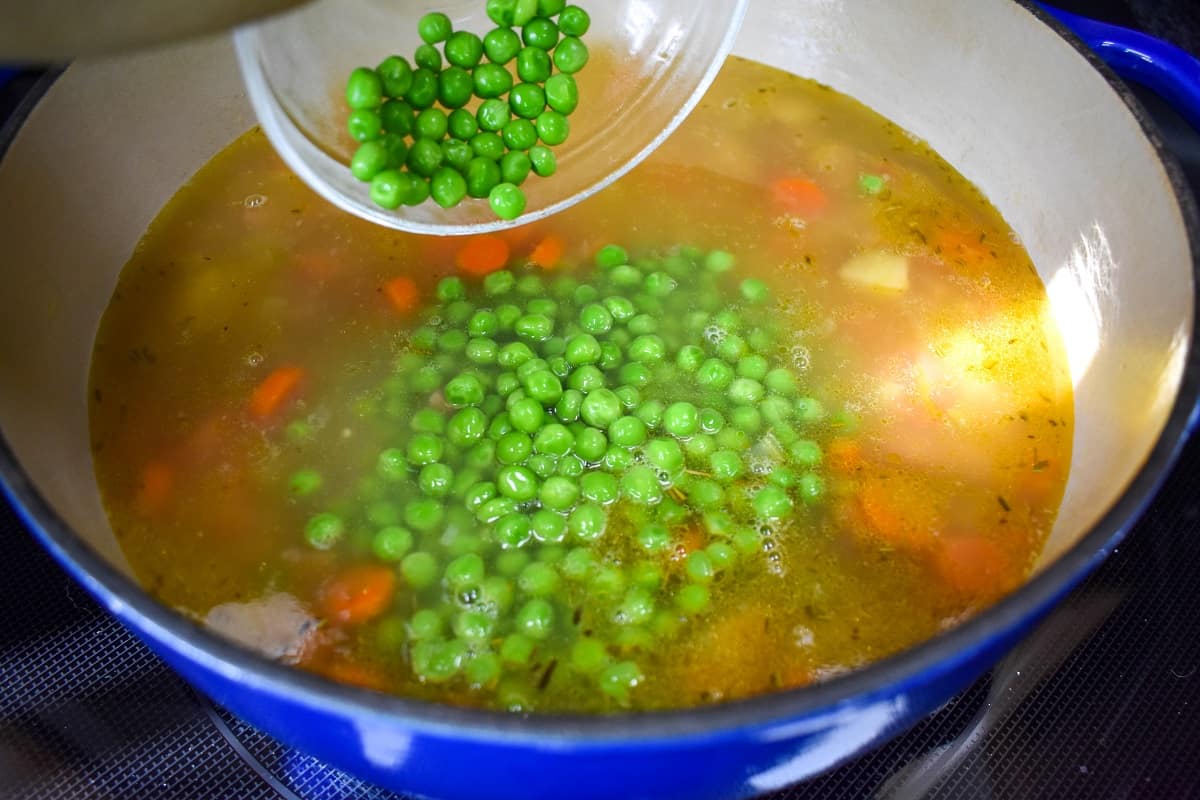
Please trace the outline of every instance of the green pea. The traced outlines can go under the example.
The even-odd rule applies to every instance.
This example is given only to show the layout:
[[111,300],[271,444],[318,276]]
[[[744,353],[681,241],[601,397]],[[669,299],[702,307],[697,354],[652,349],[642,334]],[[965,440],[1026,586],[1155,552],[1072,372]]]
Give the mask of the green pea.
[[736,368],[736,374],[741,377],[762,381],[768,373],[769,366],[766,358],[760,355],[749,355],[737,363]]
[[675,597],[676,606],[686,614],[697,614],[703,611],[709,606],[710,596],[708,588],[702,584],[692,583],[681,588]]
[[711,436],[707,434],[698,434],[686,440],[685,448],[689,456],[696,461],[703,463],[716,451],[717,447],[715,439]]
[[586,34],[590,26],[590,17],[586,11],[580,7],[575,5],[565,6],[559,15],[558,23],[561,33],[568,36],[581,37]]
[[445,464],[436,463],[427,465],[419,472],[418,484],[422,492],[432,497],[445,497],[450,491],[454,476],[453,470]]
[[530,540],[531,527],[529,518],[523,514],[510,512],[495,520],[493,532],[495,541],[503,548],[512,549],[523,547]]
[[640,670],[633,661],[621,661],[605,667],[600,673],[598,683],[602,692],[623,704],[628,702],[630,691],[642,682],[644,678]]
[[400,570],[407,584],[414,589],[421,589],[432,585],[438,576],[438,564],[436,559],[432,554],[422,551],[417,551],[407,555],[402,560]]
[[547,147],[540,145],[536,145],[530,148],[528,155],[530,159],[533,172],[540,177],[548,177],[554,174],[557,170],[557,163],[555,154]]
[[444,508],[440,501],[430,498],[424,498],[409,502],[404,508],[404,521],[407,526],[422,532],[428,532],[438,527],[444,519]]
[[828,416],[824,406],[818,399],[811,397],[801,397],[796,400],[795,405],[795,411],[797,419],[802,423],[810,425],[823,421]]
[[398,208],[402,202],[402,184],[405,179],[400,173],[394,170],[383,170],[374,175],[370,182],[369,197],[377,205],[388,210]]
[[567,361],[574,366],[595,364],[599,360],[601,353],[600,344],[593,335],[586,333],[574,336],[567,340],[565,354]]
[[536,117],[535,126],[540,140],[545,144],[552,147],[560,145],[566,141],[570,132],[570,124],[567,116],[553,109],[543,111]]
[[[485,613],[497,617],[508,612],[512,605],[514,597],[514,590],[511,582],[506,578],[499,575],[494,575],[485,578],[479,587],[479,593],[476,599],[476,607]],[[501,555],[510,555],[508,551]]]
[[502,464],[515,464],[523,461],[532,453],[532,441],[527,434],[517,431],[513,431],[503,435],[496,443],[496,457]]
[[685,571],[691,583],[706,584],[711,582],[715,574],[715,570],[709,555],[705,550],[697,550],[688,555],[685,565]]
[[344,537],[346,530],[343,520],[333,513],[323,512],[312,516],[307,522],[304,532],[306,539],[313,548],[320,550],[329,550],[334,546]]
[[563,456],[570,452],[574,445],[575,437],[565,426],[557,423],[552,423],[542,427],[534,437],[533,448],[537,452],[557,457]]
[[[394,55],[386,58],[376,67],[376,73],[380,79],[383,94],[392,98],[398,98],[403,96],[410,90],[412,83],[412,68],[408,61],[400,56]],[[401,133],[407,133],[407,131],[397,131]]]
[[447,564],[443,577],[444,581],[451,590],[456,591],[479,586],[485,576],[485,566],[483,560],[478,554],[470,553],[454,559]]
[[534,399],[543,405],[553,405],[561,398],[564,390],[558,377],[548,370],[539,370],[527,376],[523,381],[526,392]]
[[464,461],[467,466],[483,469],[491,466],[495,456],[495,442],[489,439],[483,439],[474,445],[466,454]]
[[[794,396],[798,391],[795,376],[788,370],[781,368],[776,368],[768,372],[764,377],[764,383],[767,389],[773,393],[787,397]],[[797,401],[797,411],[801,402]]]
[[455,66],[464,69],[473,69],[479,64],[484,52],[482,40],[476,34],[466,31],[459,31],[450,35],[446,42],[444,49],[446,60]]
[[419,49],[428,64],[436,62],[436,66],[432,68],[418,62],[418,68],[412,72],[412,80],[409,90],[403,95],[403,99],[414,109],[423,109],[431,107],[437,99],[438,91],[438,84],[437,73],[440,69],[440,56],[435,48],[427,47],[423,50]]
[[554,407],[554,414],[561,422],[569,423],[579,420],[583,397],[583,393],[575,389],[566,389]]
[[490,31],[484,36],[482,41],[484,52],[489,60],[495,64],[500,65],[506,64],[515,58],[521,47],[520,37],[508,27],[500,27]]
[[534,123],[526,119],[517,118],[512,120],[505,125],[501,131],[502,143],[510,150],[518,150],[523,151],[529,149],[537,143],[537,131]]
[[643,279],[643,275],[641,271],[634,267],[629,265],[620,265],[609,270],[608,275],[609,280],[613,285],[624,288],[629,288],[639,285]]
[[567,74],[573,74],[583,68],[589,59],[588,48],[580,38],[572,36],[564,36],[558,43],[554,51],[553,58],[555,67],[561,72]]
[[360,67],[353,70],[346,84],[345,96],[348,106],[352,109],[377,109],[383,102],[383,86],[380,78],[375,71],[365,67]]
[[622,409],[620,399],[611,391],[604,388],[593,389],[584,399],[581,408],[581,417],[588,425],[598,428],[608,428],[621,414]]
[[518,588],[526,595],[530,597],[546,597],[552,595],[558,588],[560,579],[557,571],[551,566],[544,563],[534,562],[524,567],[517,580]]
[[575,451],[581,458],[594,463],[604,457],[608,449],[608,441],[604,432],[595,428],[588,428],[576,434]]
[[668,475],[676,475],[683,467],[683,455],[679,444],[671,439],[654,439],[647,444],[643,452],[648,462],[657,469]]
[[500,218],[506,220],[516,219],[524,212],[526,201],[524,196],[520,189],[512,184],[502,183],[493,188],[489,195],[489,203],[494,213]]
[[526,153],[519,151],[512,151],[505,154],[500,161],[502,180],[517,186],[522,185],[527,178],[532,169],[532,162]]
[[520,50],[516,57],[517,61],[517,74],[521,81],[532,84],[543,84],[550,78],[553,66],[550,55],[544,49],[528,46]]
[[488,129],[481,119],[481,132],[472,137],[469,143],[475,156],[498,162],[506,151],[506,144],[499,134]]
[[628,448],[613,444],[608,447],[604,455],[603,464],[605,469],[615,473],[622,473],[634,464],[634,456],[632,451]]
[[813,505],[820,502],[823,497],[825,489],[824,482],[820,475],[815,473],[810,472],[801,476],[797,484],[797,494],[806,505]]
[[608,333],[612,328],[614,320],[613,314],[603,305],[596,303],[591,303],[581,308],[579,320],[580,326],[588,333],[598,335]]
[[385,500],[378,500],[368,505],[365,515],[369,523],[375,526],[382,527],[397,524],[400,520],[400,513],[396,505]]
[[518,631],[528,637],[535,640],[545,640],[553,631],[555,616],[553,607],[547,600],[536,598],[526,602],[518,612],[515,619],[515,625]]
[[663,416],[663,427],[666,432],[676,437],[686,437],[694,435],[699,429],[699,415],[695,406],[687,402],[676,402],[667,407]]
[[700,410],[699,417],[700,430],[707,434],[713,434],[718,432],[724,428],[725,424],[725,418],[718,410],[710,408],[705,408]]
[[541,86],[535,83],[523,82],[513,87],[509,94],[509,105],[515,115],[521,118],[529,120],[535,119],[545,110],[546,104],[545,92]]
[[540,478],[544,479],[554,474],[556,470],[556,460],[552,457],[536,454],[528,457],[524,463],[530,469]]
[[647,432],[645,424],[635,416],[623,416],[613,421],[608,428],[608,438],[612,443],[626,447],[637,447],[644,443],[647,437]]
[[653,505],[662,499],[663,491],[655,471],[650,467],[642,465],[636,465],[629,468],[621,480],[621,488],[624,495],[634,502],[644,505]]
[[541,543],[558,543],[564,541],[567,531],[567,522],[563,516],[553,511],[546,509],[540,509],[532,515],[531,526],[533,534]]
[[355,178],[362,181],[370,181],[388,166],[388,154],[384,145],[377,141],[367,141],[358,147],[351,159],[350,169]]
[[727,396],[732,402],[742,405],[753,405],[762,400],[765,392],[761,382],[748,378],[737,378],[728,387]]
[[582,542],[591,542],[603,535],[607,524],[607,515],[601,506],[590,503],[585,503],[575,508],[569,516],[567,521],[568,529],[576,539]]
[[[516,280],[512,272],[508,270],[501,270],[492,273],[485,277],[483,283],[484,292],[489,296],[494,297],[506,294],[512,291],[515,286]],[[527,346],[525,351],[529,352],[529,357],[533,357]],[[499,308],[496,313],[499,314]]]
[[495,497],[479,506],[475,514],[477,520],[486,524],[494,523],[504,517],[515,513],[518,507],[516,501],[506,497]]
[[[481,135],[489,133],[494,136],[504,128],[511,120],[511,113],[508,105],[503,99],[486,99],[480,105],[476,112],[476,121],[482,133],[471,137],[471,142],[473,149],[478,155],[490,157],[493,151],[492,139],[480,140],[484,152],[479,152],[481,148],[475,146],[475,142]],[[502,151],[504,146],[502,139],[497,141]]]
[[731,270],[735,264],[735,259],[733,255],[725,251],[715,250],[707,254],[704,261],[704,265],[707,270],[714,273],[722,273]]
[[771,295],[769,287],[761,280],[753,278],[749,278],[742,281],[740,285],[740,291],[743,298],[749,303],[759,305],[767,303],[770,299]]
[[438,140],[444,138],[448,130],[448,118],[444,112],[436,108],[430,108],[422,111],[417,115],[414,126],[414,133],[417,137]]
[[605,597],[614,597],[623,593],[626,586],[625,576],[617,566],[611,565],[602,565],[593,570],[589,583],[589,589],[591,593]]
[[376,465],[376,473],[387,482],[398,482],[407,479],[409,474],[409,464],[402,451],[395,448],[390,448],[382,451],[378,457]]
[[452,24],[450,19],[446,14],[438,12],[431,12],[422,16],[418,22],[418,34],[425,43],[432,44],[444,41],[452,34]]
[[496,487],[501,494],[518,502],[528,502],[538,495],[538,482],[532,471],[525,467],[517,465],[507,465],[498,471],[496,477]]
[[573,646],[571,652],[571,663],[574,668],[584,674],[593,675],[604,669],[610,663],[610,658],[604,644],[595,638],[581,638]]
[[524,43],[529,47],[549,51],[557,44],[559,37],[559,30],[557,25],[550,19],[543,17],[536,17],[523,26],[522,35]]
[[705,550],[714,570],[719,571],[723,570],[733,565],[737,559],[737,553],[734,547],[722,541],[714,541],[707,545]]
[[636,417],[642,421],[648,429],[653,429],[657,428],[661,425],[663,416],[665,411],[665,407],[663,403],[657,400],[649,400],[641,403],[634,412]]
[[639,547],[651,554],[665,553],[672,545],[670,534],[665,526],[657,524],[642,525],[635,533],[635,539]]
[[552,510],[561,511],[569,509],[576,503],[580,491],[577,483],[568,478],[561,476],[552,476],[543,483],[539,492],[539,499],[544,507]]
[[595,567],[595,558],[591,550],[585,547],[576,547],[568,552],[560,563],[559,568],[563,576],[572,581],[582,581],[588,579]]
[[662,361],[666,354],[666,347],[661,337],[654,335],[646,335],[635,338],[628,347],[628,357],[635,361],[646,364],[654,364]]
[[791,460],[799,466],[810,468],[818,466],[822,462],[823,455],[819,444],[811,440],[801,439],[788,446],[788,454]]
[[619,486],[615,477],[607,473],[598,471],[589,471],[580,478],[580,487],[582,496],[586,499],[602,505],[607,505],[616,501],[619,496]]
[[409,638],[415,641],[429,640],[439,638],[443,631],[443,621],[438,612],[432,609],[420,609],[415,612],[408,622],[408,630]]
[[535,642],[530,638],[518,633],[506,637],[500,648],[499,656],[503,663],[520,666],[528,663],[536,646]]
[[758,409],[752,406],[737,406],[731,412],[731,420],[734,426],[739,429],[750,435],[758,433],[762,428],[763,421],[762,416]]
[[641,625],[647,623],[653,615],[655,608],[654,596],[652,592],[641,586],[635,586],[628,591],[614,614],[613,621],[620,625]]
[[289,478],[289,493],[297,497],[305,497],[313,494],[321,488],[323,481],[320,473],[312,469],[300,469]]
[[716,480],[727,483],[736,479],[744,473],[744,467],[741,457],[735,452],[728,450],[720,450],[712,454],[710,458],[710,467],[712,475]]
[[410,439],[407,450],[407,461],[413,465],[420,466],[440,461],[443,454],[443,442],[434,435],[426,433],[418,433]]
[[568,387],[587,395],[603,389],[605,382],[605,377],[598,367],[591,365],[585,365],[575,369],[568,378]]
[[375,140],[383,134],[383,123],[380,113],[373,109],[359,109],[351,111],[347,118],[347,131],[355,141],[363,143]]

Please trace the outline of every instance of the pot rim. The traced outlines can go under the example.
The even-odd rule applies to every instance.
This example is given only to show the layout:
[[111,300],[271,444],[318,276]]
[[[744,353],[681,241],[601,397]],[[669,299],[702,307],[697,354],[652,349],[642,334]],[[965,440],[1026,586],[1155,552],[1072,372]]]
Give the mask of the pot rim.
[[[694,709],[596,715],[570,714],[525,714],[462,708],[393,696],[339,683],[270,660],[203,629],[190,618],[153,599],[136,582],[108,562],[71,530],[35,487],[18,462],[6,438],[0,433],[0,486],[23,521],[52,555],[115,615],[129,620],[139,631],[211,671],[251,688],[329,713],[384,725],[403,725],[418,733],[505,744],[551,744],[557,749],[727,737],[810,722],[819,730],[818,721],[866,705],[887,701],[922,678],[953,670],[997,637],[1013,632],[1048,608],[1086,577],[1122,541],[1160,488],[1196,422],[1200,380],[1200,313],[1194,314],[1180,387],[1167,421],[1141,469],[1115,503],[1076,544],[1014,592],[956,627],[889,657],[815,685]],[[1127,86],[1068,29],[1029,0],[1015,2],[1064,39],[1102,75],[1136,119],[1164,167],[1184,223],[1192,258],[1195,307],[1200,312],[1200,213],[1188,183],[1173,155],[1167,151],[1156,125]],[[0,131],[0,159],[30,114],[62,70],[45,75],[21,102]]]

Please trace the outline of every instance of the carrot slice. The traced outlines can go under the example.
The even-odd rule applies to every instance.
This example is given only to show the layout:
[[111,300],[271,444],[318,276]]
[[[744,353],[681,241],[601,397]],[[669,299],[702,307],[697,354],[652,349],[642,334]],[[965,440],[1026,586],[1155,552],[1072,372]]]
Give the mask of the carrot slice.
[[933,510],[929,508],[928,500],[918,492],[896,485],[895,481],[867,481],[860,487],[858,502],[864,518],[872,533],[891,545],[917,550],[926,549],[932,544],[936,523]]
[[174,485],[174,475],[172,469],[166,464],[160,461],[152,461],[144,466],[137,489],[136,502],[137,507],[145,513],[151,513],[163,507],[169,496]]
[[777,203],[789,212],[805,216],[816,216],[825,210],[828,204],[828,198],[819,185],[811,180],[803,178],[784,178],[776,181],[772,186],[772,193]]
[[351,568],[326,582],[320,592],[320,607],[328,618],[341,624],[358,624],[374,618],[387,609],[395,590],[396,578],[394,570],[386,567],[374,565],[365,565]]
[[532,251],[529,258],[532,263],[546,270],[551,270],[558,266],[561,261],[565,251],[565,244],[561,238],[552,234],[545,237]]
[[456,262],[460,271],[473,276],[484,276],[503,268],[508,263],[510,247],[502,237],[491,235],[472,237],[458,252]]
[[403,314],[407,314],[416,310],[419,306],[420,297],[418,288],[415,282],[408,276],[399,276],[386,282],[383,287],[383,291],[395,310]]
[[838,438],[831,441],[828,446],[826,456],[827,462],[832,470],[845,474],[854,472],[862,468],[864,462],[861,445],[855,440],[843,438]]
[[297,389],[304,376],[304,371],[298,367],[286,366],[275,369],[257,386],[251,396],[249,406],[250,411],[255,417],[264,418],[270,416],[280,409],[287,400]]
[[937,228],[933,237],[934,248],[943,260],[952,260],[967,264],[978,263],[993,258],[991,248],[980,237],[982,232],[953,227],[946,226]]
[[344,660],[338,659],[314,667],[314,671],[340,683],[346,684],[379,691],[385,691],[387,684],[383,676],[377,672],[360,665]]
[[1003,550],[993,541],[982,536],[975,535],[945,538],[934,559],[935,569],[942,580],[956,592],[973,597],[993,597],[1008,589],[1013,578],[1010,562]]

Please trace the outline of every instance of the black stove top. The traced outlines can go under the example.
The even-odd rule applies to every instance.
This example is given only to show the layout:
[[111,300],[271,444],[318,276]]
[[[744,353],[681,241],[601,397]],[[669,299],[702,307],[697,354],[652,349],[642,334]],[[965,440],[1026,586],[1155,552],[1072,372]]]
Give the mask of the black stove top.
[[[1175,798],[1200,797],[1200,437],[1189,446],[1157,500],[1120,549],[990,674],[897,740],[816,779],[778,794],[774,800],[817,798]],[[5,557],[0,593],[0,797],[27,800],[92,798],[276,800],[331,800],[396,798],[275,742],[194,693],[122,626],[102,610],[45,554],[7,506],[0,503],[0,551]],[[1059,7],[1143,29],[1200,54],[1200,3],[1131,0],[1123,2],[1059,2]],[[1200,195],[1200,137],[1153,95],[1141,94]],[[26,72],[0,91],[0,118],[9,113],[34,76]]]

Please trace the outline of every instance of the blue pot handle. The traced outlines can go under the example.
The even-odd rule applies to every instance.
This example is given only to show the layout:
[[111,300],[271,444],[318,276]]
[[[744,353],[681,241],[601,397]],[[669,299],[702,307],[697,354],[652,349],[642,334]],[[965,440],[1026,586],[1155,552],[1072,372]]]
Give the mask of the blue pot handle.
[[1145,85],[1167,100],[1193,127],[1200,131],[1200,61],[1182,49],[1141,32],[1101,22],[1038,3],[1041,8],[1065,25],[1122,78]]

